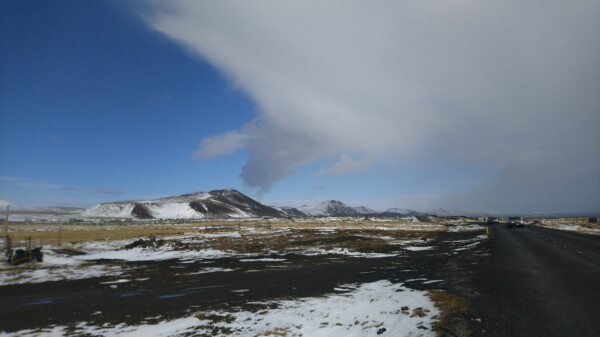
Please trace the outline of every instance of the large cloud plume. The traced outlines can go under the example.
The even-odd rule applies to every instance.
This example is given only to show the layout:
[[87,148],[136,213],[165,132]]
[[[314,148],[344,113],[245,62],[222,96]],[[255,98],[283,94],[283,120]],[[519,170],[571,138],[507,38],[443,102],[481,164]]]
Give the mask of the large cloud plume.
[[[242,144],[250,156],[240,175],[247,185],[268,191],[273,183],[292,175],[297,166],[322,158],[340,158],[338,162],[318,173],[337,174],[361,170],[383,158],[398,156],[411,157],[424,163],[443,162],[445,166],[461,162],[484,163],[498,168],[500,179],[523,189],[530,178],[518,170],[541,170],[548,181],[534,181],[528,188],[539,189],[540,184],[562,188],[555,182],[580,173],[570,161],[587,166],[577,183],[600,185],[600,135],[600,94],[600,3],[596,1],[504,1],[498,2],[466,1],[201,1],[175,0],[155,3],[146,16],[149,25],[203,58],[225,73],[236,86],[254,99],[260,107],[261,115],[243,127],[243,137],[236,132],[205,139],[197,156],[219,155]],[[519,158],[531,158],[539,159],[533,163]]]

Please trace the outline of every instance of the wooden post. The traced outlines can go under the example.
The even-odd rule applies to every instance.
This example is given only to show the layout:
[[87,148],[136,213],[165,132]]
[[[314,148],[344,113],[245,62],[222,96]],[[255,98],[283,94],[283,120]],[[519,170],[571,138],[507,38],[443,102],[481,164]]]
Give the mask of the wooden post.
[[5,228],[5,237],[8,238],[8,227],[9,215],[10,209],[9,211],[10,206],[8,204],[6,207]]
[[59,227],[58,240],[58,244],[59,248],[61,246],[62,236],[62,217],[60,217],[59,222]]
[[5,242],[4,247],[7,255],[8,257],[8,250],[10,245],[10,239],[8,235],[8,228],[9,210],[9,205],[7,205],[6,208],[5,228]]

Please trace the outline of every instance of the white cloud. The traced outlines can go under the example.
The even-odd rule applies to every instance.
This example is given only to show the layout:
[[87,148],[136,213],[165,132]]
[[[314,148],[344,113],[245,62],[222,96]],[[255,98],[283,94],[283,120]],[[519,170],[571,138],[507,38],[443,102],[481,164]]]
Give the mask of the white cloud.
[[[157,3],[146,15],[149,25],[212,64],[229,77],[234,84],[258,103],[262,114],[244,126],[244,137],[236,131],[204,139],[194,156],[209,157],[229,153],[243,146],[250,155],[240,175],[247,185],[267,192],[273,183],[294,174],[296,166],[350,152],[358,158],[411,158],[410,164],[424,167],[433,161],[450,166],[466,162],[500,168],[508,166],[515,156],[538,152],[554,158],[568,152],[569,159],[587,167],[585,176],[577,180],[578,186],[600,186],[600,134],[596,131],[600,121],[600,46],[600,3],[596,1],[511,1],[493,2],[465,1],[388,2],[334,1],[213,1],[176,0]],[[555,167],[537,166],[536,170],[560,172],[540,175],[564,181],[578,172],[571,164],[558,161]],[[516,187],[538,189],[540,184],[531,184],[524,176],[510,175]],[[560,186],[548,180],[549,190],[560,192]],[[529,195],[530,201],[536,195],[549,193],[547,189]],[[598,193],[586,196],[600,203]]]
[[243,147],[244,142],[247,138],[246,134],[230,131],[219,135],[206,137],[201,141],[198,148],[193,155],[194,158],[208,158],[215,157],[231,153]]
[[10,205],[10,207],[14,207],[12,208],[18,207],[18,205],[7,200],[1,199],[0,202],[0,212],[1,210],[1,209],[5,208]]
[[327,173],[335,175],[340,175],[360,172],[363,171],[373,164],[372,162],[366,159],[360,159],[354,160],[350,155],[346,154],[342,154],[337,162],[328,168],[323,168],[315,173],[315,175],[322,175]]

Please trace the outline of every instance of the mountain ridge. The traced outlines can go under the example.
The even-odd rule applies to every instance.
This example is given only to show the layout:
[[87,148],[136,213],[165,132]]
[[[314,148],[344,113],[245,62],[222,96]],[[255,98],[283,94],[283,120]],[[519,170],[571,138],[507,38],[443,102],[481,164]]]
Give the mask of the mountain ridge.
[[363,216],[402,217],[435,214],[430,212],[424,213],[398,208],[389,208],[383,211],[363,206],[351,207],[338,200],[326,200],[313,205],[304,205],[298,208],[282,206],[267,206],[249,197],[234,189],[222,189],[206,192],[196,192],[145,200],[133,200],[106,202],[86,208],[50,207],[33,209],[21,211],[17,210],[12,212],[19,218],[26,220],[50,218],[57,220],[61,217],[65,220],[122,219],[142,220],[161,219],[191,219],[270,217],[340,216]]
[[316,204],[312,206],[303,206],[298,209],[307,215],[314,216],[352,216],[361,215],[357,211],[341,202],[336,200],[327,200]]
[[271,207],[262,204],[234,189],[225,189],[221,190],[213,190],[209,192],[198,192],[147,200],[110,202],[99,204],[86,209],[82,214],[87,217],[104,218],[160,219],[180,219],[225,218],[262,217],[268,216],[275,217],[285,216],[285,214]]

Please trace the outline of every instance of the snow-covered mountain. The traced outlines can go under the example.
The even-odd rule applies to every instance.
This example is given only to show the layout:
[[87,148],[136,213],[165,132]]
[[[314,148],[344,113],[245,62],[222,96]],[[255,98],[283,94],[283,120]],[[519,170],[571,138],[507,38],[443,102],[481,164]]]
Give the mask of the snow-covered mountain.
[[418,212],[410,210],[397,208],[390,208],[383,211],[375,210],[364,206],[350,207],[341,202],[333,200],[327,200],[312,206],[305,205],[298,208],[301,211],[307,215],[312,216],[359,216],[363,215],[368,216],[399,217],[413,216],[422,214]]
[[328,216],[353,216],[360,215],[357,211],[350,207],[339,201],[333,200],[328,200],[319,203],[313,206],[308,206],[306,205],[299,208],[299,210],[307,215],[314,216],[319,216],[323,215]]
[[411,216],[424,215],[424,213],[419,212],[411,210],[398,208],[389,208],[384,211],[381,211],[373,215],[375,215],[385,217],[404,217]]
[[208,192],[200,192],[150,200],[114,202],[100,204],[86,209],[81,215],[90,218],[126,218],[149,219],[197,219],[209,217],[237,217],[284,216],[282,212],[270,207],[263,205],[256,201],[233,189],[215,190]]
[[384,211],[384,212],[391,213],[404,214],[408,214],[413,212],[413,211],[405,209],[395,208],[389,208]]
[[379,212],[375,210],[364,206],[357,206],[359,207],[354,207],[352,208],[360,214],[372,214],[377,213]]
[[273,208],[286,215],[286,216],[293,217],[304,217],[307,215],[296,208],[283,206],[270,206]]

